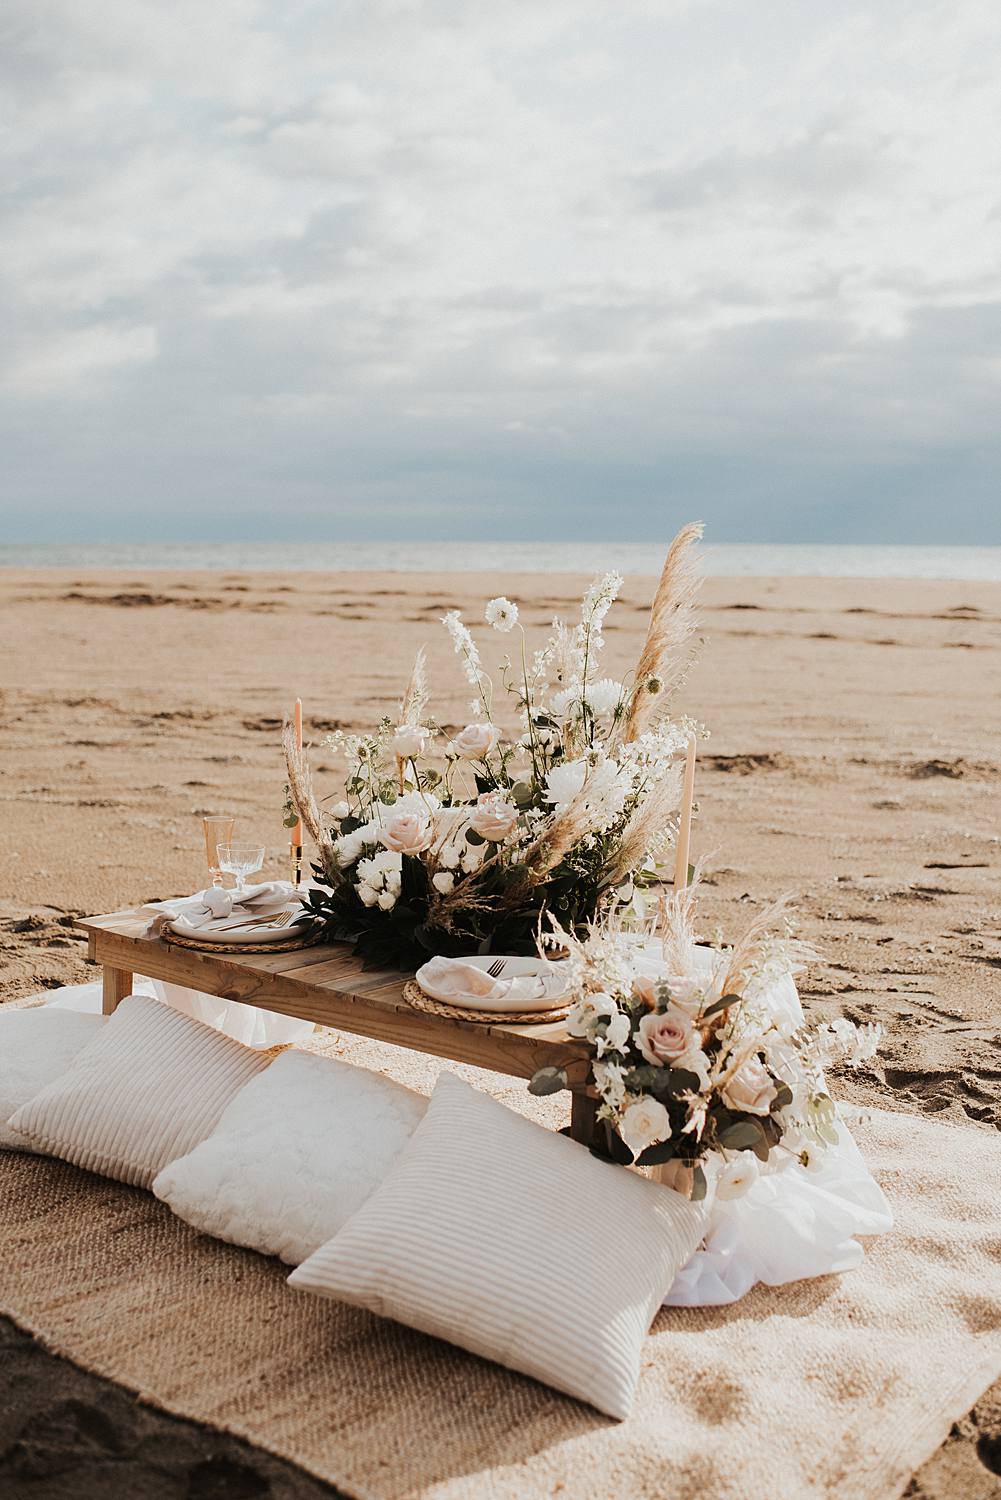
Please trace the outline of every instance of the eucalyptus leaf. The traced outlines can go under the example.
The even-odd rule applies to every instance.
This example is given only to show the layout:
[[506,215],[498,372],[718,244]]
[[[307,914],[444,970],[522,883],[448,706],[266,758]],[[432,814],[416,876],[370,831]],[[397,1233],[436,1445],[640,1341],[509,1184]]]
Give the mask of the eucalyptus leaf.
[[568,1079],[565,1069],[549,1066],[537,1071],[529,1081],[528,1088],[530,1093],[537,1096],[544,1096],[560,1092],[568,1088]]
[[706,1175],[701,1165],[695,1165],[693,1173],[693,1178],[690,1198],[692,1202],[700,1202],[705,1199],[707,1191],[707,1182]]
[[758,1122],[745,1118],[737,1120],[723,1129],[719,1134],[720,1144],[729,1150],[755,1150],[764,1139],[762,1129]]

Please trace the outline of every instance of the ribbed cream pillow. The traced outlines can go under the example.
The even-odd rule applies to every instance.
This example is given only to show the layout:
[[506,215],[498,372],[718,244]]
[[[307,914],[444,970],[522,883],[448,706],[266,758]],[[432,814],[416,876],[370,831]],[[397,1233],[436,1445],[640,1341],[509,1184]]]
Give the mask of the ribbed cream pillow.
[[0,1147],[30,1151],[36,1149],[19,1133],[11,1129],[7,1122],[25,1104],[69,1067],[85,1046],[98,1035],[104,1023],[103,1016],[38,1006],[32,1008],[0,1011]]
[[627,1417],[635,1394],[646,1332],[678,1269],[687,1261],[703,1233],[705,1212],[673,1191],[621,1167],[596,1160],[583,1146],[533,1123],[448,1073],[438,1080],[426,1114],[382,1185],[337,1234],[290,1275],[289,1285],[367,1308],[541,1380],[617,1418]]
[[213,1129],[226,1106],[242,1086],[271,1062],[273,1054],[248,1049],[216,1030],[150,998],[134,995],[125,999],[65,1071],[14,1114],[8,1125],[28,1138],[34,1149],[62,1158],[88,1170],[145,1188],[168,1162],[187,1153]]

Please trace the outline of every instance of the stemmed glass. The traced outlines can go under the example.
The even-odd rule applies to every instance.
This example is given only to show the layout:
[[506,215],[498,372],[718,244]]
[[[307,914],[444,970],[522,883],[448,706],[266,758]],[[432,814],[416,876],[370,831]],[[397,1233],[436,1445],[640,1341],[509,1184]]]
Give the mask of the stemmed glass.
[[247,844],[221,843],[217,849],[218,860],[221,871],[234,875],[236,882],[235,896],[239,900],[246,892],[246,877],[262,869],[266,851],[264,847]]
[[229,844],[232,839],[235,822],[235,817],[219,816],[209,816],[202,819],[207,862],[213,887],[221,888],[223,884],[222,871],[219,865],[217,851],[220,844]]

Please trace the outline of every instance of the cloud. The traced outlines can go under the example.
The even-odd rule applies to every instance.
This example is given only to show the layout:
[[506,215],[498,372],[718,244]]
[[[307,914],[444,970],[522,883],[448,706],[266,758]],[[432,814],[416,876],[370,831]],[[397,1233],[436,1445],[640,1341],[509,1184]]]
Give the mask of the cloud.
[[706,513],[716,538],[1001,540],[996,484],[1001,283],[999,13],[991,3],[897,0],[825,11],[782,0],[763,8],[726,0],[557,0],[496,6],[473,0],[356,0],[342,6],[265,7],[251,0],[71,4],[69,0],[9,0],[0,75],[16,120],[0,151],[7,191],[0,233],[0,285],[9,333],[0,350],[0,421],[8,534],[98,536],[289,535],[292,507],[319,536],[387,534],[652,536],[689,509]]

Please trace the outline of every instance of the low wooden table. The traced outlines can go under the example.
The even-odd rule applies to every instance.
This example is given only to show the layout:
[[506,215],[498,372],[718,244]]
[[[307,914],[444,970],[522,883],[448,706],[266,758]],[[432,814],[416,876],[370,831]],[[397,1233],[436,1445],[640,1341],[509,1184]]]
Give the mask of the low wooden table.
[[589,1085],[590,1057],[585,1041],[570,1036],[561,1022],[535,1025],[485,1024],[442,1018],[413,1009],[402,997],[406,977],[398,972],[365,970],[346,944],[319,945],[282,953],[269,953],[265,947],[228,953],[202,952],[143,935],[150,915],[131,910],[81,919],[78,925],[89,933],[89,957],[103,966],[103,1011],[109,1015],[130,992],[135,972],[205,993],[456,1061],[527,1079],[542,1067],[564,1068],[572,1092],[571,1135],[586,1143],[593,1134],[597,1098]]

